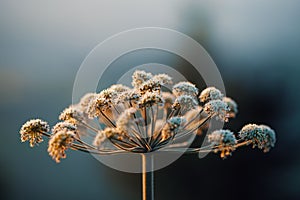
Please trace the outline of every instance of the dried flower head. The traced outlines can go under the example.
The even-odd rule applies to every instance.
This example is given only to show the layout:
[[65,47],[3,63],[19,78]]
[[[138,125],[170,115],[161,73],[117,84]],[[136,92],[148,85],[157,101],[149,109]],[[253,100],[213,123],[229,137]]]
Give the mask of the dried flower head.
[[122,84],[114,84],[116,85],[112,85],[109,89],[110,90],[116,92],[114,93],[119,93],[124,92],[130,90],[130,88]]
[[76,124],[75,126],[73,123],[70,123],[65,121],[63,122],[58,122],[52,129],[52,134],[56,134],[57,132],[64,131],[69,131],[74,133],[75,135],[77,130]]
[[29,140],[30,144],[30,147],[34,147],[37,144],[42,142],[43,140],[42,135],[43,137],[43,133],[45,133],[49,132],[50,128],[47,122],[43,121],[40,119],[33,119],[28,121],[20,128],[21,141],[24,142]]
[[230,155],[235,150],[235,146],[237,143],[237,141],[234,134],[229,130],[217,130],[208,135],[208,139],[211,144],[214,145],[214,151],[217,152],[221,152],[221,158],[225,158]]
[[182,96],[178,96],[175,101],[173,106],[174,108],[178,108],[179,107],[184,109],[187,110],[195,109],[198,105],[198,103],[195,98],[196,97],[193,97],[189,95],[180,95]]
[[251,141],[253,146],[253,148],[257,146],[259,149],[263,149],[265,153],[266,152],[269,151],[271,147],[272,147],[275,145],[276,139],[275,132],[269,127],[265,125],[248,124],[243,127],[239,133],[240,138],[245,140],[247,141]]
[[197,96],[198,92],[198,88],[193,84],[189,82],[180,82],[174,85],[172,90],[173,94],[177,97],[183,95]]
[[204,111],[209,115],[214,115],[219,119],[226,122],[228,121],[228,113],[229,109],[227,103],[221,100],[212,100],[208,102],[204,105]]
[[229,130],[217,130],[208,135],[208,140],[214,145],[229,145],[231,146],[236,144],[237,142],[237,141],[234,134]]
[[[20,131],[22,141],[30,141],[31,147],[43,140],[42,136],[49,137],[48,150],[51,157],[57,162],[66,157],[65,150],[70,149],[100,155],[123,153],[136,153],[143,154],[159,150],[163,152],[172,151],[184,153],[200,153],[212,149],[224,158],[231,154],[236,148],[250,144],[261,149],[266,152],[275,145],[276,139],[275,133],[269,126],[251,124],[247,125],[240,130],[238,141],[230,130],[217,130],[208,135],[209,145],[200,147],[193,147],[185,148],[194,140],[193,133],[203,138],[205,130],[209,131],[211,119],[216,118],[226,122],[230,118],[235,116],[237,112],[237,105],[232,99],[225,97],[217,88],[209,87],[202,91],[198,99],[199,91],[195,85],[186,81],[175,84],[172,89],[172,93],[164,92],[162,86],[172,83],[172,78],[166,74],[153,75],[144,71],[136,70],[132,77],[133,89],[119,83],[97,93],[89,93],[82,97],[79,104],[71,105],[60,114],[59,119],[63,121],[56,124],[52,130],[52,134],[49,134],[49,127],[47,123],[38,119],[29,121],[23,125]],[[203,103],[200,107],[199,102]]]
[[172,79],[169,75],[165,74],[156,74],[158,75],[154,75],[152,79],[157,81],[160,82],[161,85],[165,85],[172,84]]
[[165,140],[171,137],[172,137],[177,133],[180,128],[181,124],[183,124],[185,121],[185,119],[181,117],[172,117],[172,118],[168,120],[166,124],[163,128],[161,134],[162,140]]
[[146,81],[141,84],[140,84],[139,88],[138,92],[142,95],[148,92],[153,92],[160,93],[161,87],[162,85],[160,81],[155,79],[151,79],[147,81]]
[[223,100],[226,104],[227,103],[229,109],[228,114],[230,118],[234,118],[238,112],[238,107],[236,102],[232,99],[228,97],[223,97],[222,101]]
[[[129,138],[126,133],[122,130],[118,128],[114,128],[108,127],[99,133],[98,134],[99,138],[99,141],[94,141],[94,144],[100,143],[98,144],[103,144],[106,139],[110,141],[113,144],[119,149],[123,149],[124,150],[128,148],[131,148],[135,145],[130,144]],[[102,146],[97,146],[98,149],[102,148],[100,147]],[[100,135],[99,134],[102,134],[102,136]]]
[[94,99],[97,94],[95,93],[88,93],[84,95],[81,99],[79,104],[81,108],[81,109],[83,112],[87,112],[87,108],[91,100]]
[[48,150],[49,155],[58,163],[59,163],[61,158],[66,158],[65,150],[66,150],[71,147],[71,145],[74,141],[74,137],[75,137],[74,133],[70,131],[66,131],[62,130],[64,131],[60,131],[53,135],[49,141]]
[[138,102],[138,101],[141,96],[138,91],[134,89],[131,89],[120,93],[116,98],[114,103],[117,104],[130,103],[134,103],[134,104]]
[[104,110],[105,111],[110,108],[111,100],[112,99],[107,99],[98,94],[98,95],[91,100],[88,106],[86,111],[89,117],[90,119],[101,116],[101,114]]
[[72,105],[71,106],[67,108],[60,114],[59,118],[60,120],[68,122],[73,124],[77,124],[78,122],[83,120],[83,113],[79,108],[78,106]]
[[157,105],[162,106],[164,103],[164,101],[161,95],[158,94],[153,92],[148,92],[144,94],[141,98],[139,102],[139,107],[141,108],[146,107],[150,107],[154,105]]
[[240,130],[239,135],[240,138],[245,140],[248,141],[252,141],[253,143],[253,148],[257,146],[261,146],[262,142],[263,144],[264,138],[262,133],[262,129],[256,124],[247,124]]
[[153,77],[151,73],[148,73],[142,70],[137,70],[133,73],[132,78],[132,85],[134,88],[138,88],[140,85],[146,81],[150,80]]
[[205,103],[206,102],[210,102],[208,101],[222,99],[224,95],[219,91],[221,90],[219,90],[214,87],[209,87],[205,89],[204,89],[200,94],[199,98],[201,102]]
[[260,125],[259,127],[261,128],[263,133],[265,137],[264,138],[263,146],[262,147],[264,152],[268,152],[271,148],[275,146],[276,140],[276,138],[275,131],[268,126],[264,125]]

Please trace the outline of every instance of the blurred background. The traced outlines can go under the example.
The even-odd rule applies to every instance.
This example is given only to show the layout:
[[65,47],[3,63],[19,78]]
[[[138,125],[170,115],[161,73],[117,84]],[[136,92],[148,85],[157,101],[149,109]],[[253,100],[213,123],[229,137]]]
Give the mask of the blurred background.
[[[194,155],[183,156],[171,165],[155,173],[155,199],[300,199],[300,169],[299,148],[300,132],[298,128],[300,117],[299,94],[300,74],[300,11],[300,2],[296,0],[256,0],[240,1],[236,0],[178,1],[98,1],[88,0],[84,1],[58,0],[49,1],[33,0],[20,1],[12,0],[0,0],[0,111],[1,115],[0,166],[0,198],[12,200],[31,199],[97,200],[102,199],[141,199],[141,178],[139,174],[129,174],[111,169],[100,163],[90,155],[77,152],[68,151],[68,158],[57,164],[48,156],[46,149],[47,144],[43,143],[37,148],[30,148],[28,144],[21,144],[18,133],[21,126],[27,119],[39,117],[54,125],[60,112],[72,102],[72,88],[76,73],[85,57],[96,45],[112,35],[125,30],[138,27],[153,26],[169,28],[185,33],[203,45],[217,65],[222,75],[228,95],[238,102],[240,111],[236,119],[229,122],[226,127],[238,132],[243,125],[250,122],[267,124],[276,130],[278,140],[275,148],[266,154],[257,149],[243,148],[235,152],[232,157],[225,160],[220,159],[218,155],[211,154],[200,160]],[[118,65],[134,66],[149,62],[157,62],[179,68],[184,75],[190,73],[188,64],[173,55],[163,54],[153,51],[135,52]],[[196,77],[190,77],[191,81],[197,83]]]

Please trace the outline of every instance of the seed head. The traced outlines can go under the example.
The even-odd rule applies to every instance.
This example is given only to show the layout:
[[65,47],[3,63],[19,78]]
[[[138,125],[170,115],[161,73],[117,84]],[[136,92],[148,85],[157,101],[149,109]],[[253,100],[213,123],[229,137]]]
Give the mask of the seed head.
[[253,148],[257,146],[261,146],[261,145],[264,140],[263,134],[262,133],[262,129],[256,124],[248,124],[244,126],[239,133],[239,137],[242,139],[252,141],[253,143]]
[[173,91],[172,89],[173,94],[177,97],[183,95],[197,96],[198,92],[198,88],[193,84],[189,82],[180,82],[178,83],[173,86]]
[[75,137],[74,133],[70,131],[68,131],[62,130],[64,131],[60,131],[53,135],[49,141],[48,148],[48,152],[51,157],[58,163],[59,163],[61,158],[66,158],[65,150],[67,150],[71,145],[74,141],[74,137]]
[[207,146],[184,149],[194,138],[190,137],[187,141],[183,141],[188,136],[201,133],[208,130],[211,124],[209,120],[214,117],[226,122],[228,118],[235,117],[238,110],[236,102],[222,94],[216,87],[209,87],[203,90],[200,95],[197,87],[190,82],[184,81],[175,84],[172,89],[172,93],[166,91],[165,85],[172,84],[172,78],[166,74],[153,75],[139,69],[133,73],[132,88],[119,84],[112,85],[99,93],[89,93],[83,96],[78,104],[72,105],[64,110],[58,118],[63,121],[58,123],[52,128],[52,134],[48,134],[49,128],[48,123],[38,119],[30,120],[23,125],[20,132],[22,142],[29,140],[31,147],[43,141],[42,135],[49,137],[48,150],[50,156],[57,162],[66,157],[66,149],[70,149],[97,154],[140,153],[148,153],[164,147],[163,151],[171,151],[191,153],[207,152],[207,148],[212,148],[216,153],[220,153],[222,158],[226,158],[238,147],[251,144],[267,152],[275,145],[276,139],[275,132],[269,126],[251,124],[244,126],[239,133],[238,141],[230,130],[217,130],[208,135],[208,139],[211,144]]
[[209,115],[216,115],[217,119],[219,119],[226,122],[228,121],[228,113],[227,113],[229,109],[227,104],[224,101],[220,100],[212,100],[208,102],[204,105],[204,111]]
[[71,106],[67,108],[60,114],[59,118],[60,120],[68,122],[73,124],[77,124],[79,120],[80,121],[83,120],[83,113],[79,108],[78,106],[71,105]]
[[198,102],[195,99],[195,98],[189,95],[180,95],[182,96],[178,96],[174,103],[174,107],[178,107],[178,106],[185,109],[185,110],[189,110],[194,109],[198,106]]
[[[103,137],[105,137],[110,140],[113,138],[121,141],[125,141],[125,136],[124,138],[125,133],[124,131],[118,128],[114,128],[108,127],[104,129],[101,134],[103,134]],[[121,146],[123,145],[121,144],[120,144]]]
[[238,112],[238,107],[236,102],[232,99],[228,97],[224,97],[222,100],[226,103],[227,103],[229,109],[228,114],[230,118],[234,118]]
[[115,104],[124,103],[126,102],[137,103],[137,102],[141,96],[135,89],[131,89],[126,91],[125,91],[119,94],[115,101]]
[[117,84],[113,85],[108,89],[117,93],[119,93],[124,92],[130,90],[130,88],[124,85],[120,84]]
[[149,80],[144,82],[140,85],[139,89],[139,93],[142,95],[148,92],[153,92],[160,93],[161,87],[161,82],[159,80],[151,79]]
[[140,108],[145,107],[150,107],[157,104],[157,105],[162,106],[164,103],[164,101],[161,95],[158,94],[153,92],[149,92],[145,93],[142,97],[139,102],[139,106]]
[[269,126],[263,125],[258,126],[261,128],[263,133],[265,137],[264,136],[264,141],[262,147],[264,152],[268,152],[271,148],[272,147],[274,147],[276,142],[276,135],[274,130],[272,130]]
[[79,105],[81,106],[81,110],[84,112],[88,111],[87,110],[87,108],[91,100],[94,99],[97,94],[95,93],[88,93],[84,95],[81,99]]
[[47,122],[43,121],[40,119],[33,119],[28,121],[20,128],[21,141],[24,142],[29,140],[30,144],[30,147],[34,147],[37,144],[43,142],[42,133],[46,133],[50,131],[50,128]]
[[225,158],[230,155],[235,150],[235,146],[237,143],[237,141],[234,134],[229,130],[217,130],[208,135],[208,139],[211,144],[215,146],[214,152],[221,152],[221,158]]
[[76,136],[77,132],[77,128],[75,124],[71,123],[65,121],[63,122],[58,122],[52,129],[52,134],[56,134],[57,132],[64,131],[68,131],[73,132]]
[[234,134],[229,130],[217,130],[208,135],[208,140],[214,145],[220,145],[231,146],[236,144],[237,142],[237,141]]
[[174,136],[178,131],[179,130],[182,123],[185,123],[185,119],[181,117],[171,117],[173,118],[169,119],[163,128],[161,134],[162,139],[165,140],[169,138]]
[[101,112],[108,110],[111,106],[113,102],[113,100],[112,98],[117,94],[113,91],[108,89],[102,91],[93,98],[90,102],[86,110],[87,113],[90,119],[97,117],[101,116]]
[[172,84],[172,79],[169,75],[165,74],[156,74],[158,75],[154,75],[152,79],[155,80],[157,80],[162,85]]
[[146,81],[150,80],[153,77],[151,73],[146,73],[145,71],[139,70],[137,70],[133,73],[132,78],[132,85],[134,88],[138,88],[140,85]]
[[214,87],[209,87],[205,89],[201,92],[201,93],[199,97],[200,101],[204,103],[212,100],[222,99],[223,95],[220,91],[221,90],[219,90]]
[[240,138],[244,139],[245,140],[252,141],[253,147],[254,149],[256,146],[260,149],[262,149],[265,151],[263,152],[268,152],[272,146],[273,147],[274,147],[276,140],[276,136],[274,130],[273,130],[269,127],[265,125],[248,124],[243,127],[239,133]]

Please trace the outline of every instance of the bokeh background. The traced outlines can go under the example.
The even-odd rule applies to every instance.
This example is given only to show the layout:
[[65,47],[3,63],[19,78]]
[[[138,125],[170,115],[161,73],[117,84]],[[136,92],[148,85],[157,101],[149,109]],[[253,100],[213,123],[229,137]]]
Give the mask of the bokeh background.
[[[155,173],[155,199],[300,199],[300,169],[299,148],[300,132],[298,127],[300,118],[299,94],[300,74],[300,0],[252,0],[240,1],[236,0],[178,1],[112,1],[88,0],[84,1],[58,0],[47,1],[37,0],[0,0],[0,123],[1,127],[0,154],[0,198],[12,200],[31,199],[97,200],[102,199],[141,199],[141,177],[137,174],[128,174],[108,168],[89,155],[76,152],[68,152],[68,158],[56,165],[46,153],[46,142],[37,148],[30,148],[28,144],[20,144],[18,130],[27,119],[39,117],[48,121],[52,126],[57,120],[58,113],[71,103],[72,88],[76,73],[86,55],[99,43],[108,37],[121,31],[137,27],[154,26],[169,28],[185,33],[202,44],[214,60],[222,75],[228,95],[234,98],[239,104],[239,116],[226,125],[236,132],[246,123],[251,122],[268,124],[276,130],[278,140],[276,147],[266,154],[256,149],[242,148],[231,157],[225,160],[220,159],[218,155],[212,154],[200,160],[195,156],[184,156],[169,166]],[[189,75],[189,67],[174,56],[145,51],[129,56],[122,64],[135,66],[144,62],[159,62],[172,66],[180,66],[181,72]],[[197,83],[196,79],[191,77],[192,81]]]

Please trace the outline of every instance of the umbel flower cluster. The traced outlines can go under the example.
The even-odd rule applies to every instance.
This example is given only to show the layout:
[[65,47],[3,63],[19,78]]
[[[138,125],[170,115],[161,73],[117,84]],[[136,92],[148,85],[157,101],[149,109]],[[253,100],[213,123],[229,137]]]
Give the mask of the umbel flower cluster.
[[[172,78],[166,74],[153,75],[144,71],[136,70],[132,76],[132,88],[119,84],[114,85],[98,93],[89,93],[83,96],[78,104],[72,105],[65,109],[59,116],[60,121],[50,130],[48,123],[39,119],[28,120],[22,127],[20,133],[22,142],[29,141],[31,148],[43,141],[43,137],[49,138],[48,147],[49,155],[57,162],[66,157],[66,150],[70,149],[102,155],[125,153],[144,153],[156,151],[175,151],[189,153],[195,153],[211,151],[220,154],[221,158],[225,158],[239,147],[251,145],[267,152],[273,147],[276,141],[275,133],[270,127],[263,125],[250,124],[246,125],[237,133],[227,130],[216,130],[208,134],[208,144],[201,147],[186,148],[187,142],[181,139],[190,138],[195,134],[204,136],[204,132],[208,129],[213,118],[226,122],[231,118],[235,117],[238,111],[236,102],[230,98],[225,96],[215,87],[209,87],[200,92],[196,86],[189,82],[180,82],[172,86],[172,91],[168,92],[167,87],[172,85]],[[86,142],[81,138],[90,138],[92,142]]]

